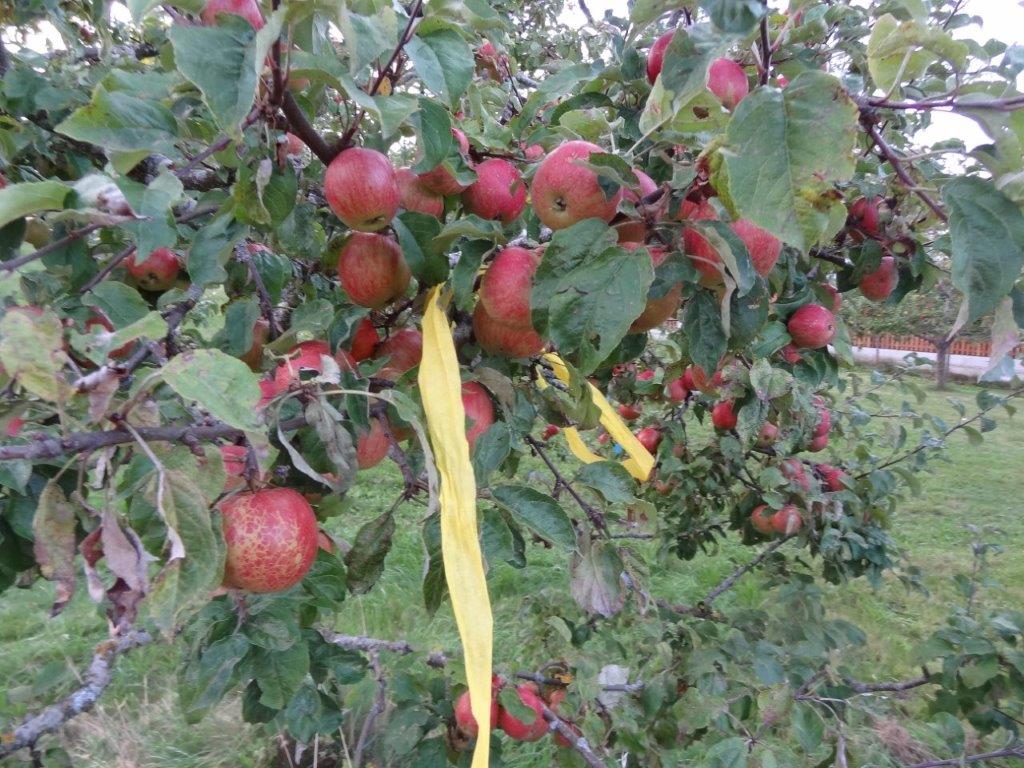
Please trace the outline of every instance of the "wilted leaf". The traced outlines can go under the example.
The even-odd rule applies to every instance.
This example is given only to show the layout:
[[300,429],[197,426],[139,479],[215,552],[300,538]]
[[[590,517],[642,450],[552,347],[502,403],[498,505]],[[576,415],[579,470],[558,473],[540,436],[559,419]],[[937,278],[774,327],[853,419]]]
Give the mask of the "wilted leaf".
[[33,522],[34,545],[33,552],[43,577],[56,583],[56,594],[50,615],[56,615],[64,608],[74,594],[76,579],[75,557],[76,551],[75,531],[77,522],[73,503],[69,502],[56,482],[51,480],[41,492]]
[[586,535],[580,538],[579,551],[574,555],[571,566],[571,590],[573,597],[582,609],[588,613],[595,614],[608,618],[618,613],[625,603],[625,589],[621,579],[624,568],[621,560],[615,548],[611,543],[600,540],[592,540]]
[[364,594],[370,590],[383,573],[385,557],[390,550],[395,529],[395,519],[390,510],[363,525],[357,534],[350,550],[345,559],[348,570],[348,584],[352,594]]

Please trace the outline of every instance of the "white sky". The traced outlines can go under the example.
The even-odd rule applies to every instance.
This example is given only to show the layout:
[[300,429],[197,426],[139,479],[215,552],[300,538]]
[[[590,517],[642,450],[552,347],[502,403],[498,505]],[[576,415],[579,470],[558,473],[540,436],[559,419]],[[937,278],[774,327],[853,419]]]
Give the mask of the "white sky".
[[[991,38],[998,38],[1009,44],[1024,44],[1024,0],[967,0],[962,10],[982,18],[982,24],[962,28],[954,31],[954,37],[965,39],[971,38],[983,43]],[[989,140],[972,120],[954,114],[934,111],[932,127],[920,134],[921,143],[928,144],[952,137],[961,138],[970,149]],[[37,50],[62,47],[58,33],[45,22],[40,32],[29,36],[28,46]],[[595,18],[601,18],[606,10],[613,9],[622,14],[624,8],[624,0],[586,0],[588,7]],[[570,0],[565,19],[575,24],[582,24],[585,20],[574,0]],[[113,19],[122,22],[130,22],[130,16],[124,4],[118,1],[111,6]],[[773,8],[785,8],[788,4],[785,0],[769,0]],[[1018,85],[1024,88],[1024,74]]]

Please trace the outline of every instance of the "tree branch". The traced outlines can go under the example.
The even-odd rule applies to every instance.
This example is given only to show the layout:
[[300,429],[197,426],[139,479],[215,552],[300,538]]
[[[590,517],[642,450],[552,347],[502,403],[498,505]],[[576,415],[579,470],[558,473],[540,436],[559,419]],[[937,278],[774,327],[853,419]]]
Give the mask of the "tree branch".
[[21,749],[33,747],[41,737],[58,729],[69,720],[92,708],[110,683],[114,662],[118,656],[130,650],[151,643],[154,638],[144,630],[130,630],[126,635],[99,644],[95,649],[92,661],[85,675],[85,684],[63,700],[26,719],[10,733],[0,734],[0,760]]
[[943,766],[960,766],[966,763],[973,763],[1013,757],[1024,758],[1024,743],[1019,743],[1011,747],[1000,750],[955,758],[942,760],[929,761],[906,766],[904,768],[939,768]]
[[901,182],[918,196],[936,215],[942,221],[948,223],[948,216],[939,204],[926,192],[919,187],[904,167],[902,160],[890,145],[885,141],[877,127],[871,120],[869,116],[864,116],[861,121],[873,142],[878,147],[894,170]]
[[9,273],[25,265],[59,250],[73,243],[106,226],[106,224],[93,223],[70,232],[62,238],[53,241],[31,253],[0,263],[0,271]]
[[[235,139],[226,135],[220,138],[194,157],[184,166],[174,171],[175,176],[181,178],[189,176],[196,167],[212,155],[227,148]],[[262,105],[257,105],[250,112],[240,126],[240,130],[244,131],[258,120],[262,112]]]
[[885,98],[867,99],[861,102],[873,108],[896,110],[927,110],[945,108],[973,110],[991,110],[1009,112],[1024,108],[1024,95],[984,101],[970,101],[951,94],[947,96],[917,101],[891,101]]
[[787,536],[770,543],[760,554],[750,561],[736,569],[714,588],[699,602],[694,606],[678,605],[673,605],[664,600],[658,599],[659,606],[681,615],[703,615],[707,614],[710,604],[722,594],[734,586],[740,578],[755,568],[793,537]]
[[577,733],[550,708],[546,704],[542,704],[542,713],[544,718],[549,724],[550,730],[558,733],[567,741],[572,748],[582,756],[586,764],[592,768],[606,768],[605,764],[592,749],[588,742],[582,735]]
[[241,242],[234,250],[236,259],[245,264],[256,289],[261,313],[268,323],[268,334],[271,342],[280,336],[281,330],[274,312],[274,308],[267,288],[253,260],[247,244]]
[[533,436],[525,436],[525,442],[532,447],[535,452],[542,460],[555,477],[557,485],[565,489],[581,508],[598,531],[608,532],[607,525],[603,513],[587,502],[564,477],[547,455],[542,445]]
[[857,693],[890,692],[900,692],[910,690],[928,684],[930,680],[930,675],[926,672],[923,676],[900,682],[895,682],[867,683],[844,679],[843,683]]
[[310,122],[292,94],[287,89],[284,93],[281,107],[288,121],[292,131],[302,140],[325,166],[329,164],[338,153],[326,143]]

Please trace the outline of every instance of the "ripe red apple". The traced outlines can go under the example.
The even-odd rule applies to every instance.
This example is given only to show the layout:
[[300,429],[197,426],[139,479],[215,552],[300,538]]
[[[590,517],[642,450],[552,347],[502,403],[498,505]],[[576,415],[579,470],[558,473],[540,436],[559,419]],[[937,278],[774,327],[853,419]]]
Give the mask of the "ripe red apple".
[[864,275],[860,280],[859,287],[863,296],[869,300],[877,302],[883,301],[889,297],[897,285],[899,278],[894,257],[890,256],[883,256],[877,269]]
[[610,435],[606,432],[602,432],[598,437],[598,442],[602,445],[606,445],[610,440]]
[[794,344],[790,343],[781,348],[780,353],[785,361],[793,366],[804,358],[798,349]]
[[163,291],[172,287],[177,279],[181,264],[177,255],[167,248],[162,247],[154,250],[144,260],[138,260],[138,253],[133,253],[125,262],[126,270],[136,284],[145,291]]
[[522,703],[527,707],[534,710],[534,719],[529,722],[521,721],[502,707],[499,713],[499,726],[513,740],[531,742],[540,740],[547,732],[548,727],[543,715],[544,702],[538,693],[535,685],[528,683],[523,685],[517,686],[516,691]]
[[879,210],[882,203],[882,198],[877,196],[869,198],[862,196],[852,202],[849,208],[848,223],[873,236],[877,236],[880,231],[879,222],[880,224]]
[[371,149],[353,147],[343,151],[332,160],[326,171],[324,179],[324,194],[332,210],[345,225],[352,229],[367,232],[377,231],[388,225],[395,216],[401,201],[401,194],[394,167],[386,155]]
[[478,303],[473,316],[474,336],[481,349],[490,354],[515,359],[535,356],[541,352],[544,346],[543,339],[533,330],[532,326],[519,326],[511,325],[493,318],[482,303]]
[[815,435],[809,444],[808,450],[812,452],[819,452],[825,449],[828,445],[829,437],[827,433],[823,435]]
[[[646,241],[648,233],[648,224],[643,218],[631,218],[614,225],[620,243],[632,242],[637,243],[642,243]],[[642,204],[642,199],[658,190],[658,185],[645,173],[638,169],[633,169],[639,183],[635,188],[623,188],[623,199],[631,202],[639,208]]]
[[378,333],[370,317],[364,317],[360,321],[352,335],[349,353],[352,359],[357,362],[370,358],[380,340]]
[[391,237],[375,233],[353,232],[345,241],[340,250],[337,267],[342,286],[354,303],[374,310],[402,297],[409,285],[411,274],[400,248]]
[[814,349],[825,347],[833,338],[835,334],[835,319],[833,313],[819,304],[808,304],[800,307],[791,315],[787,323],[787,329],[794,345],[801,348]]
[[540,163],[533,180],[531,188],[532,205],[542,223],[554,230],[564,229],[587,218],[599,218],[608,223],[613,218],[622,195],[621,188],[609,200],[605,195],[594,172],[577,164],[586,161],[592,153],[602,153],[601,148],[589,142],[576,140],[564,143],[552,152]]
[[723,380],[721,369],[725,362],[723,358],[713,375],[709,376],[701,366],[695,364],[689,365],[684,374],[684,378],[689,377],[690,390],[695,389],[704,393],[713,393],[721,384]]
[[527,190],[520,173],[512,163],[500,158],[490,158],[476,165],[477,180],[462,193],[463,205],[467,212],[485,219],[500,220],[503,224],[508,224],[520,216],[526,204]]
[[244,473],[246,462],[247,451],[244,446],[234,445],[224,445],[219,448],[221,455],[226,476],[224,490],[229,491],[245,487]]
[[662,70],[665,52],[672,40],[675,33],[674,29],[660,36],[652,45],[649,52],[646,69],[649,82],[653,85],[657,79]]
[[690,390],[686,385],[683,376],[670,382],[667,386],[667,393],[670,401],[678,403],[685,402],[688,398],[690,394]]
[[296,135],[290,132],[286,134],[286,154],[289,156],[299,156],[303,154],[306,144]]
[[479,301],[491,318],[513,326],[528,326],[531,322],[530,302],[533,278],[541,258],[540,252],[515,246],[502,248],[494,259],[481,281],[479,292]]
[[638,440],[649,453],[654,454],[657,450],[663,438],[661,431],[654,427],[647,427],[638,431],[635,436]]
[[317,523],[312,509],[303,496],[291,488],[268,488],[253,492],[245,492],[229,497],[220,505],[225,543],[227,547],[224,586],[258,593],[277,592],[297,584],[309,570],[316,556],[317,544]]
[[5,430],[6,437],[16,437],[20,432],[25,423],[25,419],[16,416],[10,419],[7,424]]
[[719,58],[712,63],[708,72],[707,87],[728,110],[732,111],[749,92],[749,85],[746,74],[741,66],[733,60],[726,58]]
[[[634,320],[629,329],[629,333],[637,333],[649,331],[659,326],[676,313],[682,301],[682,283],[676,283],[663,296],[656,298],[649,298],[640,316]],[[657,268],[668,257],[668,251],[664,248],[657,246],[647,246],[651,258],[653,267]],[[634,250],[642,246],[638,243],[626,242],[620,245],[627,250]]]
[[819,421],[813,433],[815,437],[824,436],[828,436],[831,426],[831,412],[826,408],[821,408],[819,411]]
[[712,423],[716,429],[726,431],[734,429],[736,427],[738,419],[734,409],[734,403],[730,400],[725,400],[716,403],[712,410]]
[[491,79],[500,82],[504,80],[508,64],[508,56],[499,53],[493,44],[489,41],[485,41],[476,51],[476,67],[478,72],[485,74]]
[[418,365],[422,357],[422,334],[416,329],[402,329],[395,333],[379,344],[373,356],[375,358],[389,358],[388,363],[378,374],[379,378],[394,380],[409,370]]
[[370,431],[362,432],[358,435],[356,442],[357,463],[360,470],[369,469],[379,464],[388,454],[390,443],[382,423],[379,418],[370,418]]
[[207,0],[202,13],[203,23],[209,26],[215,26],[217,14],[233,14],[243,17],[254,29],[259,30],[264,26],[264,20],[258,4],[257,0]]
[[781,473],[791,482],[806,492],[810,492],[810,480],[805,470],[802,462],[794,458],[789,458],[781,462],[780,467]]
[[816,464],[814,468],[823,481],[827,490],[834,492],[843,491],[846,487],[844,480],[848,480],[849,476],[842,470],[831,465],[823,464]]
[[423,185],[419,177],[409,168],[404,167],[396,170],[396,177],[400,190],[401,207],[408,211],[412,211],[439,218],[443,217],[444,209],[444,198],[433,193]]
[[258,405],[259,410],[265,408],[278,394],[277,386],[275,381],[272,377],[271,379],[261,379],[258,384],[261,394],[261,398]]
[[753,510],[750,518],[752,526],[761,533],[768,536],[776,534],[785,535],[797,532],[802,527],[802,519],[796,505],[788,504],[776,511],[772,510],[765,505],[760,505]]
[[649,369],[641,372],[637,374],[635,378],[637,382],[641,382],[652,381],[655,376],[655,371]]
[[757,439],[757,445],[762,448],[767,448],[773,446],[778,437],[779,429],[773,422],[765,422],[759,431]]
[[634,404],[621,404],[618,408],[618,413],[624,420],[629,421],[634,420],[642,415],[641,409]]
[[[468,737],[472,739],[478,736],[479,728],[476,720],[472,713],[470,694],[468,689],[457,699],[454,708],[455,719],[460,730]],[[492,696],[490,723],[490,729],[493,730],[498,724],[500,708],[496,696]]]
[[526,145],[525,142],[520,142],[520,147],[522,148],[524,157],[528,162],[535,162],[541,159],[544,155],[544,148],[539,144],[532,144]]
[[[300,380],[301,371],[313,371],[319,374],[323,372],[323,357],[332,357],[329,345],[323,341],[315,340],[302,343],[295,347],[286,359],[279,364],[274,374],[274,393],[279,394],[288,390],[292,383]],[[340,350],[333,356],[342,371],[355,371],[355,363],[345,350]]]
[[[460,193],[466,189],[466,185],[459,183],[453,175],[442,164],[431,170],[420,175],[420,183],[428,190],[437,195],[448,196]],[[451,132],[457,143],[461,154],[466,157],[469,151],[469,142],[464,132],[456,128],[452,128]]]
[[471,452],[475,446],[475,442],[495,421],[493,404],[490,397],[485,388],[478,383],[473,381],[462,383],[461,396],[467,421],[466,437]]
[[718,216],[714,208],[707,199],[701,199],[698,203],[687,199],[683,199],[677,212],[676,219],[682,221],[716,220]]
[[755,271],[762,277],[767,275],[777,263],[782,247],[782,243],[768,231],[763,229],[746,219],[739,219],[731,224],[731,228],[744,244],[749,252]]
[[544,429],[541,436],[545,442],[549,440],[554,436],[559,433],[560,429],[557,425],[552,424],[548,424]]

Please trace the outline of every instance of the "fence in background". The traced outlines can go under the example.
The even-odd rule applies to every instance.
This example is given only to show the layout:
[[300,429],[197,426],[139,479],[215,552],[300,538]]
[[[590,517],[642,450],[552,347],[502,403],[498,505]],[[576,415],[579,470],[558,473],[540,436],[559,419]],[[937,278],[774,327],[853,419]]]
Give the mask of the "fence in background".
[[[926,352],[933,353],[937,351],[931,341],[915,336],[900,336],[888,334],[855,336],[853,340],[853,345],[861,347],[896,350],[911,352]],[[991,346],[990,342],[980,342],[957,339],[953,341],[949,350],[950,354],[986,357],[990,356]],[[1017,346],[1012,354],[1016,358],[1024,358],[1024,344]]]

